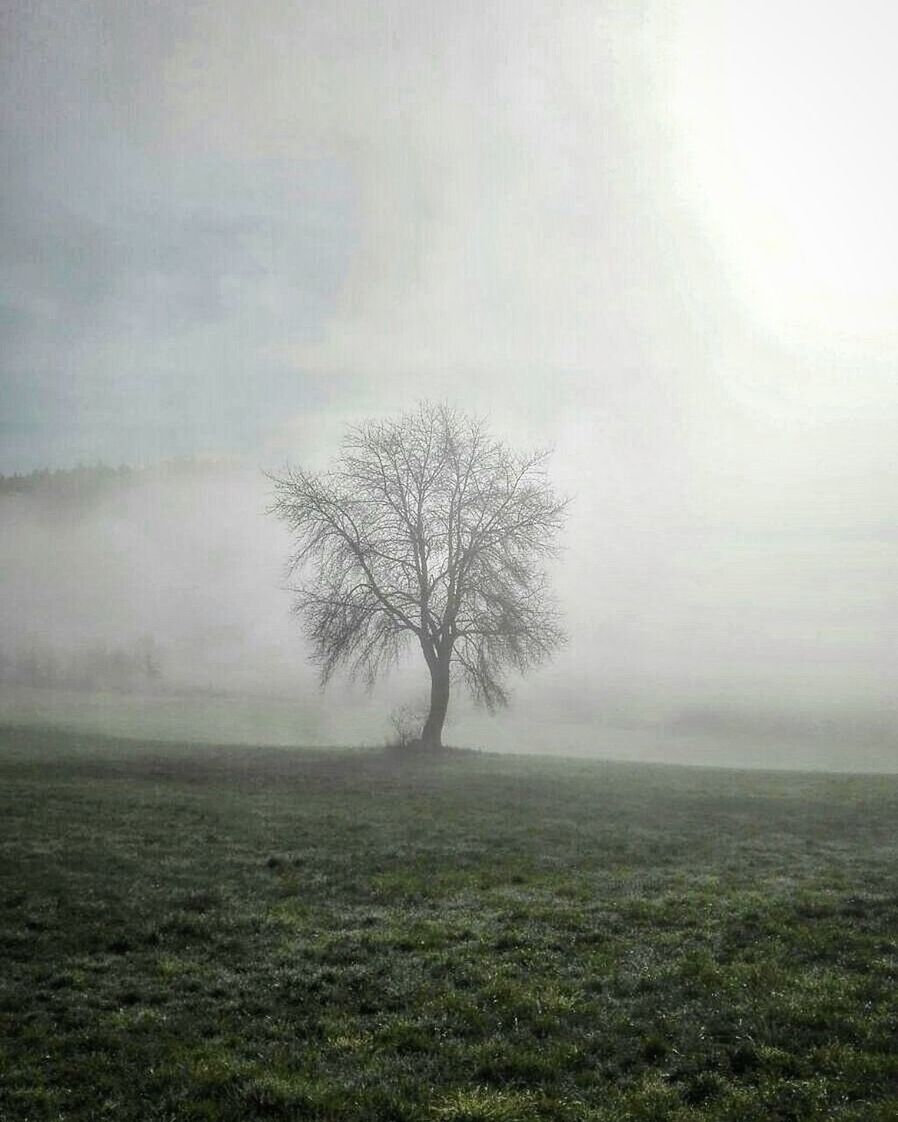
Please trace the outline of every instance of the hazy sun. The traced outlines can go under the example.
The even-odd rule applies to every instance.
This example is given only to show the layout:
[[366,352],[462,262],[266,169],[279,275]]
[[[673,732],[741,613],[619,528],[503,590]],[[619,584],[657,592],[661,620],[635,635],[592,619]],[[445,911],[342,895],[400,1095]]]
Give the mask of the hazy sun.
[[682,155],[683,185],[698,209],[737,294],[767,326],[798,342],[866,341],[895,333],[898,314],[898,75],[894,54],[898,35],[898,5],[888,2],[849,3],[755,0],[724,4],[716,0],[698,0],[682,8],[675,48],[674,111]]

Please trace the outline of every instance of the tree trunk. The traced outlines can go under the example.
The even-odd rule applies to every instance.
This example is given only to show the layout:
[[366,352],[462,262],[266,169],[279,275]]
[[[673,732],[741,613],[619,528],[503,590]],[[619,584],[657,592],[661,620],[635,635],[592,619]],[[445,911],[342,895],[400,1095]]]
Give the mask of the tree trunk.
[[432,680],[431,689],[430,710],[421,734],[421,744],[423,748],[442,748],[441,736],[449,701],[450,687],[449,666],[440,661],[431,666],[431,676]]

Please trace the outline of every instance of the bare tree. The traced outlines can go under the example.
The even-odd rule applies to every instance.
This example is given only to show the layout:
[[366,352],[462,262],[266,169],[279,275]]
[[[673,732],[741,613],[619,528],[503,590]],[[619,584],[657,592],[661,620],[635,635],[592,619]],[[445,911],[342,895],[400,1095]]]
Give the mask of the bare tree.
[[421,735],[421,745],[439,748],[453,677],[461,675],[475,697],[490,709],[507,703],[506,668],[523,671],[549,655],[564,640],[543,563],[553,553],[566,506],[550,487],[545,472],[546,452],[518,455],[489,434],[483,422],[443,405],[425,404],[393,420],[368,422],[348,430],[335,468],[319,475],[295,467],[273,478],[276,490],[272,511],[287,523],[296,543],[287,570],[306,578],[296,591],[294,611],[304,620],[324,684],[341,665],[372,684],[381,670],[396,660],[409,641],[419,644],[431,676],[430,707]]

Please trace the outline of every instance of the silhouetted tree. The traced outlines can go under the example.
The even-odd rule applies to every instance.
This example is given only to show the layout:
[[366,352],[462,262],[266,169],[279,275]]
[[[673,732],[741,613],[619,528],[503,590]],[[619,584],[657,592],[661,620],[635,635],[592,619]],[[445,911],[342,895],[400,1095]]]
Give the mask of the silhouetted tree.
[[423,746],[440,747],[453,673],[460,674],[477,699],[491,709],[508,702],[504,678],[507,667],[522,671],[549,655],[564,640],[542,562],[553,552],[566,504],[555,495],[545,475],[546,453],[517,454],[489,434],[483,422],[446,406],[426,404],[393,420],[367,422],[348,431],[334,469],[318,474],[294,467],[275,477],[274,513],[286,522],[296,542],[287,571],[305,578],[296,591],[294,610],[304,620],[324,684],[341,664],[372,685],[379,672],[396,659],[409,641],[419,644],[430,673],[430,708],[420,736]]

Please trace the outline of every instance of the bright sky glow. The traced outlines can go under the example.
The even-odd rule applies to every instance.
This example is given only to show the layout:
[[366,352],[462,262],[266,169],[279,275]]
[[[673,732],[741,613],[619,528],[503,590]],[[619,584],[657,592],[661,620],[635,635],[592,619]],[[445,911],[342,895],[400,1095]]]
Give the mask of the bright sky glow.
[[895,204],[898,187],[898,75],[893,48],[898,37],[898,7],[884,2],[862,3],[756,0],[723,5],[704,1],[683,8],[677,41],[674,105],[681,148],[682,188],[690,194],[738,297],[750,307],[762,328],[803,347],[845,345],[862,354],[871,343],[894,335],[898,321],[898,221]]

